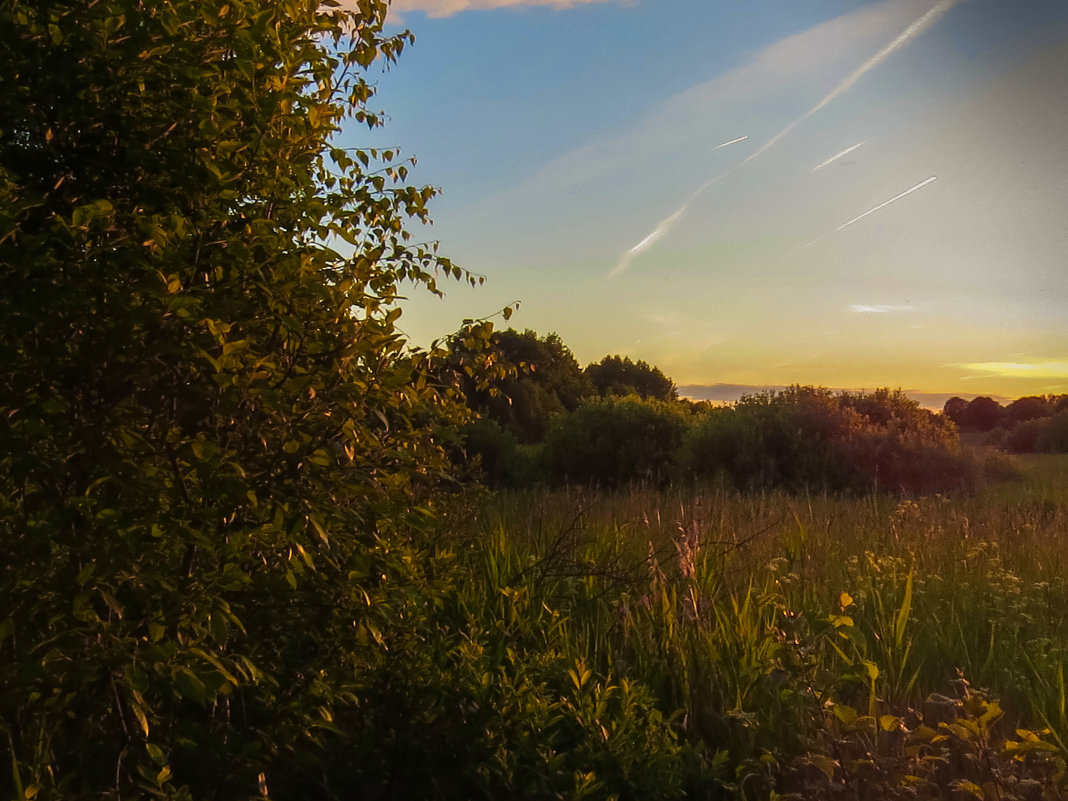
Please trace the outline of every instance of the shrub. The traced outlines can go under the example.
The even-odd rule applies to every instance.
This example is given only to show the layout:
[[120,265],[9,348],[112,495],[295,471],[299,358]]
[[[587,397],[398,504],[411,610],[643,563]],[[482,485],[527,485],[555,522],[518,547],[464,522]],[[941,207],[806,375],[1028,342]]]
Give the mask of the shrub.
[[954,423],[924,409],[898,391],[881,390],[866,394],[837,394],[825,389],[794,386],[782,392],[769,392],[744,398],[735,407],[710,413],[687,433],[678,458],[685,471],[698,476],[721,476],[740,489],[775,487],[803,489],[860,490],[872,488],[908,493],[921,493],[973,487],[999,467],[961,447]]
[[613,486],[632,481],[666,481],[673,472],[674,454],[679,445],[688,420],[686,411],[676,403],[641,399],[636,396],[596,398],[585,402],[572,413],[555,417],[546,440],[544,458],[548,473],[556,480]]
[[1063,410],[1051,416],[1034,419],[1021,423],[1009,431],[1001,444],[1004,449],[1014,453],[1068,453],[1068,410]]
[[405,185],[407,167],[386,153],[338,149],[332,142],[347,118],[377,126],[366,66],[391,63],[411,36],[383,36],[387,3],[358,0],[345,11],[299,0],[171,2],[0,3],[0,540],[0,689],[1,793],[42,798],[313,798],[324,746],[345,741],[332,720],[377,701],[355,691],[383,664],[391,638],[423,614],[436,555],[413,541],[428,511],[423,490],[445,466],[433,422],[455,405],[428,383],[428,354],[411,352],[396,325],[400,282],[434,287],[435,271],[463,272],[410,239],[408,217],[425,219],[432,189]]
[[741,489],[780,487],[798,489],[808,487],[843,489],[852,483],[844,458],[829,445],[847,431],[853,415],[841,409],[835,396],[828,390],[805,387],[792,387],[781,393],[771,392],[745,397],[731,409],[717,410],[708,415],[689,432],[680,451],[680,462],[686,471],[699,476],[722,476]]
[[477,479],[494,488],[514,488],[531,486],[541,479],[541,445],[520,445],[515,435],[492,419],[478,418],[465,425],[461,433],[463,447],[462,462],[475,471]]

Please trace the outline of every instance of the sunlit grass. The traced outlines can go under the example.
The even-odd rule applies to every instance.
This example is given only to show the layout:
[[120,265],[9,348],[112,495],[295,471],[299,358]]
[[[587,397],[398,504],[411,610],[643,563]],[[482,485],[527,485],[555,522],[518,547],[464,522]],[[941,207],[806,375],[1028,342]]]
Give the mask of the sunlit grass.
[[[623,677],[644,685],[725,788],[745,795],[747,787],[771,787],[785,775],[835,777],[850,769],[828,744],[828,726],[866,746],[878,759],[920,759],[901,743],[927,732],[921,720],[931,698],[945,698],[982,733],[984,748],[1010,749],[1022,730],[1042,744],[1024,750],[1040,755],[1068,745],[1065,687],[1068,654],[1068,456],[1027,457],[1021,478],[972,495],[923,497],[745,494],[717,487],[656,490],[634,488],[606,493],[567,489],[504,493],[484,498],[466,509],[462,553],[473,567],[471,597],[497,598],[491,617],[505,616],[509,593],[523,592],[524,606],[555,617],[542,632],[565,657],[604,676]],[[939,748],[978,749],[980,742],[942,739],[908,746],[925,759]],[[1054,768],[1027,768],[1049,780]]]

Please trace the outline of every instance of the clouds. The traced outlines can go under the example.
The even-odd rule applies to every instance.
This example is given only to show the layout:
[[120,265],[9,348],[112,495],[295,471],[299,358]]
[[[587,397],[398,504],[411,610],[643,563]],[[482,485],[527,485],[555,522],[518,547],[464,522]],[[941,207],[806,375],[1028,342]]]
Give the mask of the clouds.
[[629,126],[585,144],[549,163],[523,189],[540,190],[557,202],[555,193],[616,178],[627,181],[647,195],[650,185],[664,185],[676,178],[687,177],[692,181],[695,167],[712,170],[738,155],[735,146],[722,151],[723,159],[709,158],[723,142],[746,132],[750,139],[772,134],[782,126],[781,110],[797,108],[804,98],[840,81],[842,72],[865,57],[931,5],[925,0],[884,0],[827,21],[777,41],[740,59],[740,65],[664,99],[652,107],[637,111]]
[[849,306],[850,313],[869,314],[879,314],[894,313],[911,312],[915,310],[912,306],[904,305],[873,304],[853,304]]
[[1015,377],[1061,379],[1068,378],[1068,360],[1036,360],[1034,361],[1008,362],[984,362],[959,364],[955,366],[968,370],[1005,377]]
[[[745,165],[772,147],[798,125],[821,110],[835,99],[851,89],[864,75],[881,64],[895,52],[936,23],[940,17],[962,0],[941,0],[937,4],[910,25],[890,43],[882,48],[821,99],[816,105],[790,123],[744,159],[739,166]],[[636,246],[626,251],[609,275],[617,275],[628,267],[632,260],[665,234],[685,210],[687,206],[709,186],[730,172],[716,176],[695,192],[679,211],[662,221],[656,229]],[[871,214],[934,181],[936,177],[930,177],[925,181],[838,227],[837,232]],[[813,172],[856,149],[864,142],[847,149],[817,166]]]
[[487,10],[503,8],[514,8],[528,6],[548,6],[556,8],[568,8],[578,5],[593,3],[616,2],[620,0],[393,0],[390,13],[395,16],[414,11],[426,12],[430,17],[439,18],[470,10]]

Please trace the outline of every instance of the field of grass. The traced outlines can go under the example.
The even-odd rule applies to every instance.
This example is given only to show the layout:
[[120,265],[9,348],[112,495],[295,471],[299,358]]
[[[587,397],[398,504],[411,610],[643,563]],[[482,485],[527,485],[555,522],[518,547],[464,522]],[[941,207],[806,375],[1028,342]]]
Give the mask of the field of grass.
[[[1021,459],[1021,478],[972,495],[923,497],[745,494],[709,486],[663,491],[631,489],[608,494],[573,489],[494,494],[469,503],[452,526],[463,533],[451,545],[472,576],[461,603],[471,642],[499,681],[515,681],[534,662],[566,665],[568,679],[552,701],[618,758],[610,770],[635,773],[652,769],[627,717],[636,708],[668,727],[674,755],[686,766],[678,785],[659,787],[696,798],[1060,798],[1065,791],[1065,757],[1068,752],[1065,677],[1068,647],[1068,456],[1038,456]],[[590,798],[604,777],[584,777]],[[633,695],[632,707],[616,708],[621,693]]]

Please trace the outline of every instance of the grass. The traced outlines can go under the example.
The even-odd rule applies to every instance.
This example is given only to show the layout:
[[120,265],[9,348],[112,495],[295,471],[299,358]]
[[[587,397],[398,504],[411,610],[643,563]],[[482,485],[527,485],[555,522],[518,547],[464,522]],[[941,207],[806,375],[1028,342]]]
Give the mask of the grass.
[[[463,509],[462,538],[454,543],[473,576],[467,591],[473,620],[495,621],[499,630],[518,630],[606,685],[621,679],[642,686],[693,756],[687,797],[764,797],[789,791],[804,797],[963,797],[998,798],[1061,797],[1068,735],[1065,684],[1068,650],[1068,456],[1034,456],[1021,460],[1022,478],[972,495],[923,497],[745,494],[714,487],[598,493],[574,489],[494,494]],[[543,623],[519,626],[517,600]]]

